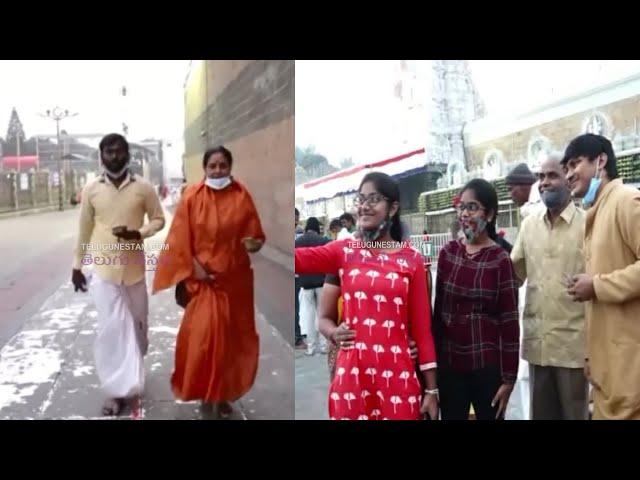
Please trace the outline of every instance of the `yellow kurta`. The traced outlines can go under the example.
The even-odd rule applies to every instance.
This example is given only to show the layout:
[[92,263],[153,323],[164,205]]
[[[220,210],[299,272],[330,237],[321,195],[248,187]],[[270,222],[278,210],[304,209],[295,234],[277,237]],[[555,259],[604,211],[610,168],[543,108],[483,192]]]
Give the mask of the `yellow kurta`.
[[593,385],[594,419],[640,419],[640,191],[624,185],[619,178],[603,186],[594,205],[587,213],[585,232],[585,257],[587,273],[593,276],[596,299],[587,303],[587,349]]

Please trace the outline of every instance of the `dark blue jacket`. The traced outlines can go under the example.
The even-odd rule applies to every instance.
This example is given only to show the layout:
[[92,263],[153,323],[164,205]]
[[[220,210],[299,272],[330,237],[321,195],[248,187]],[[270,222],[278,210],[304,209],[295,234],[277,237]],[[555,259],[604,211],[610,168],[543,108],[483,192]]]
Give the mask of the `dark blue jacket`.
[[[309,230],[295,240],[295,248],[304,247],[312,247],[324,245],[330,241],[329,239],[320,235],[314,231]],[[325,276],[323,273],[318,275],[299,275],[298,283],[302,288],[306,289],[319,288],[323,286]]]

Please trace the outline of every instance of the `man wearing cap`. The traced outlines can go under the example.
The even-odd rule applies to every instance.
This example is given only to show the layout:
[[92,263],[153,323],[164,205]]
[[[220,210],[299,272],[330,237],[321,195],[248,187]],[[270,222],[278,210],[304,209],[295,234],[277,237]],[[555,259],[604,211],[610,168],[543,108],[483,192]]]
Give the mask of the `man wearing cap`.
[[[505,179],[506,186],[513,202],[519,207],[518,226],[519,228],[523,219],[539,208],[544,211],[538,189],[538,180],[525,163],[520,163],[514,167]],[[529,369],[526,361],[521,358],[521,364],[518,370],[518,376],[514,390],[516,394],[511,396],[507,412],[506,419],[528,419],[530,406],[528,399],[529,395]],[[528,287],[528,281],[525,279],[519,290],[519,310],[520,332],[523,333],[523,317],[526,291]]]
[[538,187],[538,181],[536,177],[524,162],[515,166],[505,179],[507,189],[513,201],[520,209],[520,217],[524,218],[537,208],[542,208]]

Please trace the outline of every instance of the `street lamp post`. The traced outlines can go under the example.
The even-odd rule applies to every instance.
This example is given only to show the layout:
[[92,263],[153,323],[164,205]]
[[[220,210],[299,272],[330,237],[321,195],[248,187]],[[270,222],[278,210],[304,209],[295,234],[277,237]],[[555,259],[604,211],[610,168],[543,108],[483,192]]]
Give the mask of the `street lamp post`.
[[63,211],[63,199],[62,192],[63,184],[61,163],[62,159],[62,155],[60,139],[60,121],[64,119],[78,115],[77,113],[71,113],[67,110],[63,110],[57,106],[52,110],[47,110],[46,114],[40,115],[52,119],[56,122],[56,133],[58,153],[57,162],[58,184],[58,190],[59,210]]

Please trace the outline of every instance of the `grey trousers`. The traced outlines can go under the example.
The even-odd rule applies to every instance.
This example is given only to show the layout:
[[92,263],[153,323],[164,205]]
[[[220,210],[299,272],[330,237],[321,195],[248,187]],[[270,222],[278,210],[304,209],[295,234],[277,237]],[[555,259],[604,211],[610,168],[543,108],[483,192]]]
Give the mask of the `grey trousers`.
[[569,368],[545,366],[541,366],[530,364],[531,420],[588,420],[588,383],[582,368]]

